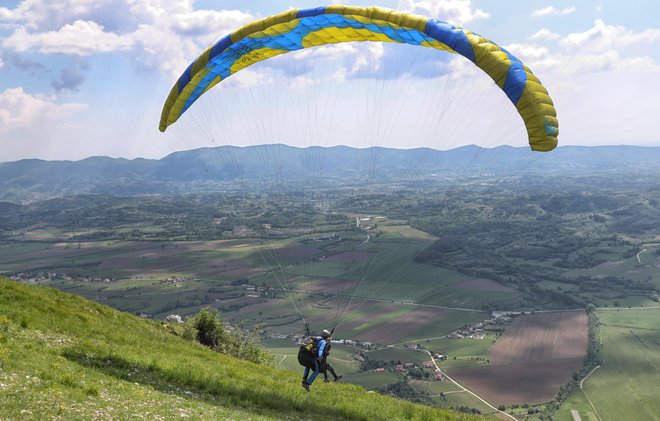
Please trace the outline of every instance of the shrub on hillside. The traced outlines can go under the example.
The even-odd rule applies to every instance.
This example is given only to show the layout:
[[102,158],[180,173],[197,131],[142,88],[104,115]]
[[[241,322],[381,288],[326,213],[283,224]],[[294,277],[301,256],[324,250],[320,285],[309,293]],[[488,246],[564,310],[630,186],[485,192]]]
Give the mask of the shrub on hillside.
[[268,352],[260,348],[258,341],[258,336],[256,331],[248,332],[244,332],[239,329],[230,332],[224,325],[217,311],[209,308],[204,308],[185,323],[183,337],[189,340],[194,340],[216,351],[257,363],[263,363],[268,364],[272,362],[272,355]]

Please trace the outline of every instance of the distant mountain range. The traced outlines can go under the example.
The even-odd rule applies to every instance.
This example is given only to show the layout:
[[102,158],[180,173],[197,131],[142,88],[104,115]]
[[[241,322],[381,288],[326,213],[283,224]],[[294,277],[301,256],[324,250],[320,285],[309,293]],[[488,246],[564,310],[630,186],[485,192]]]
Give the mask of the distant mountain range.
[[244,147],[224,146],[213,148],[204,148],[173,153],[161,159],[133,159],[93,157],[77,161],[49,161],[30,159],[0,164],[0,201],[23,203],[76,194],[138,195],[143,194],[162,194],[237,188],[242,185],[267,186],[274,183],[307,185],[342,184],[352,183],[359,185],[363,180],[378,181],[444,179],[468,175],[558,175],[567,174],[582,175],[591,173],[652,172],[658,170],[660,161],[660,147],[613,146],[585,147],[565,146],[548,153],[531,152],[528,148],[501,147],[486,149],[475,146],[467,146],[445,151],[424,148],[412,149],[369,148],[358,149],[345,146],[300,148],[275,144]]

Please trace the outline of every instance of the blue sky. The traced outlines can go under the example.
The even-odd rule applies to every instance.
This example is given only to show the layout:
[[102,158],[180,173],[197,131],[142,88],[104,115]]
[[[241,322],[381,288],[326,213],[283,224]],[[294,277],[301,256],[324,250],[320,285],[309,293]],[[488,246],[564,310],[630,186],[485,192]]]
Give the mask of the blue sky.
[[[289,54],[251,67],[228,79],[197,103],[164,135],[157,130],[162,104],[176,78],[204,48],[241,25],[292,8],[322,6],[318,1],[86,0],[23,0],[0,2],[0,162],[26,158],[77,159],[95,155],[119,157],[159,157],[176,150],[224,144],[288,143],[296,146],[347,144],[360,147],[378,145],[397,147],[428,146],[443,149],[473,143],[491,147],[503,143],[523,146],[526,140],[518,117],[491,82],[463,58],[415,47],[367,43],[338,45]],[[507,48],[530,67],[548,89],[559,112],[561,145],[639,144],[660,145],[656,121],[660,112],[660,1],[566,1],[394,0],[365,3],[345,0],[344,4],[388,7],[457,23]]]

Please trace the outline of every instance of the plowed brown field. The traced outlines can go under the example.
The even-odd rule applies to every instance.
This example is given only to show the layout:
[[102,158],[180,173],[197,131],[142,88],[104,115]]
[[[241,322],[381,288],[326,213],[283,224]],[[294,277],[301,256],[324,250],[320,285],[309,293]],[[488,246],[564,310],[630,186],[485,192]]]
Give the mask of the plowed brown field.
[[588,336],[588,319],[586,313],[571,311],[518,316],[490,351],[490,365],[450,370],[448,373],[493,404],[507,404],[540,402],[552,399],[561,385],[568,381],[572,373],[580,367],[587,348]]

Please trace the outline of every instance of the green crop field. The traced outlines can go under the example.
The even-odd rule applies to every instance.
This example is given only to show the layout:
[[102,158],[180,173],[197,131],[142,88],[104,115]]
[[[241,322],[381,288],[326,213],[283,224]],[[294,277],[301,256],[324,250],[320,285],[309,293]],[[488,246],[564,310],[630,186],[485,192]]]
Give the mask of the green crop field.
[[434,352],[449,356],[448,364],[453,357],[467,358],[474,357],[487,358],[488,352],[495,342],[496,338],[495,334],[487,331],[483,339],[462,338],[458,339],[445,338],[432,340],[425,344],[425,347]]
[[397,382],[397,380],[400,376],[400,374],[393,372],[386,371],[384,372],[361,372],[345,375],[345,382],[358,385],[368,390],[373,390],[380,387]]
[[412,387],[416,389],[436,406],[444,408],[457,408],[461,407],[468,408],[473,408],[479,410],[482,415],[495,415],[497,412],[468,392],[460,388],[450,381],[428,381],[412,380],[410,383]]
[[557,415],[557,420],[572,420],[571,410],[576,409],[584,420],[660,420],[660,414],[660,350],[660,309],[631,310],[623,309],[618,311],[599,311],[600,320],[602,324],[599,329],[604,365],[598,369],[584,382],[582,391],[576,390],[563,405]]
[[430,361],[429,355],[425,352],[398,347],[386,347],[364,353],[371,360],[394,361],[398,360],[403,363],[410,362],[420,364],[426,361]]

